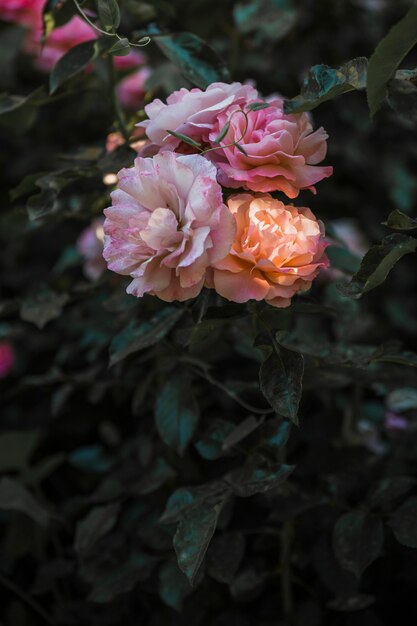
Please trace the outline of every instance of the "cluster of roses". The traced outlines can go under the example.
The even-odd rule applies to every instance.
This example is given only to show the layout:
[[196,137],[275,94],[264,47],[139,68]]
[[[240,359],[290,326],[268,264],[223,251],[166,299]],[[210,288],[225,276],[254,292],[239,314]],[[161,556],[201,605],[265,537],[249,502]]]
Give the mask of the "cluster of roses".
[[[48,36],[44,45],[41,45],[43,29],[42,12],[47,0],[0,0],[0,20],[22,24],[26,29],[26,33],[23,50],[34,57],[34,63],[37,69],[44,72],[50,72],[59,59],[74,46],[97,38],[98,32],[79,16],[72,17],[68,22],[52,31]],[[125,108],[138,108],[144,95],[144,85],[150,73],[145,64],[145,56],[136,50],[132,50],[128,55],[115,57],[116,69],[122,72],[130,72],[118,84],[117,90],[119,99]]]
[[[314,132],[308,113],[285,115],[282,98],[272,96],[264,101],[252,85],[215,83],[205,89],[182,89],[170,95],[165,105],[159,98],[145,107],[148,119],[140,124],[146,131],[149,141],[146,152],[137,157],[133,167],[121,170],[118,175],[118,187],[112,194],[112,206],[106,209],[104,255],[110,270],[133,277],[127,291],[138,297],[148,293],[167,301],[195,298],[204,286],[215,289],[220,295],[231,301],[265,300],[275,307],[287,307],[295,293],[307,290],[321,268],[327,267],[323,226],[308,208],[289,205],[273,197],[270,192],[281,192],[293,200],[303,188],[315,191],[314,184],[332,174],[332,167],[317,165],[325,158],[327,133],[321,128]],[[239,188],[245,190],[237,193],[230,191]]]

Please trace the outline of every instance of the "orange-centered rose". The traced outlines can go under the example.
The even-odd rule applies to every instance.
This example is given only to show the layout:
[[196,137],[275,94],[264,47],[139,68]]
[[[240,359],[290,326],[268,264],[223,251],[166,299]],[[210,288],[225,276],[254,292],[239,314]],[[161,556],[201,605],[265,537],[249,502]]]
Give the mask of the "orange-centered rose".
[[236,221],[237,230],[234,242],[228,255],[222,260],[214,263],[211,277],[212,285],[218,293],[227,299],[236,302],[245,302],[249,300],[265,300],[274,307],[288,307],[295,293],[308,290],[320,269],[328,267],[328,260],[325,254],[325,247],[323,227],[308,208],[298,208],[291,205],[285,205],[268,194],[239,194],[231,197],[228,202],[228,206]]

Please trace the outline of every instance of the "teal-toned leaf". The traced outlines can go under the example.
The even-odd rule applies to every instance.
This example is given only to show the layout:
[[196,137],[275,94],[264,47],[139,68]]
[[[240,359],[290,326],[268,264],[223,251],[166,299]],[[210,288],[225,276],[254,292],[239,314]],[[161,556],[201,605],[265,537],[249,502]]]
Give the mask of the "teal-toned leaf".
[[162,51],[180,70],[187,79],[192,83],[203,89],[214,82],[229,82],[230,78],[229,73],[220,57],[211,47],[195,34],[186,32],[169,35],[159,35],[152,38]]
[[388,408],[393,411],[403,412],[412,409],[417,409],[417,387],[399,387],[391,392],[386,399]]
[[358,298],[368,291],[377,287],[383,283],[391,270],[398,261],[405,255],[416,251],[417,247],[417,239],[401,234],[392,234],[382,240],[380,244],[372,246],[363,258],[359,269],[348,285],[341,285],[340,290],[343,294],[354,298]]
[[367,96],[370,112],[372,116],[378,111],[386,95],[387,85],[388,81],[393,77],[397,68],[408,53],[417,44],[417,6],[414,5],[402,19],[392,27],[388,34],[378,45],[369,60],[367,79]]
[[179,567],[189,580],[191,585],[193,585],[199,570],[203,562],[207,550],[216,528],[218,517],[222,508],[223,503],[219,502],[213,506],[204,506],[192,509],[188,513],[179,523],[173,541],[174,548],[176,553]]
[[364,57],[359,57],[351,60],[339,68],[334,69],[326,65],[317,65],[312,67],[304,81],[300,94],[294,98],[285,102],[284,109],[286,113],[296,113],[312,110],[324,102],[350,91],[363,89],[366,87],[367,59]]
[[119,40],[117,40],[115,44],[108,50],[108,54],[115,56],[126,56],[130,53],[132,49],[129,42],[128,38],[122,38]]
[[237,29],[243,34],[253,33],[256,43],[279,41],[289,33],[295,25],[297,20],[297,12],[292,0],[253,0],[250,2],[241,2],[235,5],[233,11],[233,16]]
[[48,289],[43,289],[29,297],[23,302],[20,311],[20,316],[22,320],[35,324],[38,328],[42,329],[47,323],[59,317],[63,309],[69,298],[68,294],[59,294]]
[[197,426],[199,418],[198,407],[190,388],[190,383],[187,377],[180,373],[173,373],[159,392],[157,397],[155,409],[155,419],[158,432],[162,440],[170,447],[176,450],[179,454],[183,454],[193,436]]
[[182,609],[184,600],[192,591],[192,587],[185,576],[174,561],[168,561],[163,564],[159,571],[159,579],[158,590],[160,598],[166,605],[180,612]]
[[265,426],[265,438],[263,443],[275,451],[279,450],[284,447],[288,440],[291,432],[291,423],[284,420],[280,422],[275,419],[269,421]]
[[253,467],[251,463],[247,466],[234,470],[226,475],[225,479],[235,495],[239,497],[250,497],[256,494],[263,493],[275,488],[287,480],[296,467],[284,464],[270,467]]
[[114,463],[110,456],[106,452],[102,446],[98,445],[93,445],[91,446],[83,446],[70,453],[68,460],[70,464],[77,468],[87,472],[100,474],[105,473],[112,467]]
[[96,57],[96,40],[90,40],[77,45],[73,47],[62,57],[59,60],[53,68],[50,77],[50,93],[52,94],[63,84],[68,80],[76,75],[86,68],[89,63]]
[[199,440],[195,443],[195,447],[202,458],[209,460],[214,460],[225,455],[225,442],[230,435],[235,429],[234,423],[217,418],[214,418],[209,424],[207,429]]
[[183,309],[168,306],[157,313],[147,322],[139,323],[133,321],[117,335],[113,338],[110,348],[110,366],[112,366],[131,354],[155,345],[169,333],[183,314]]
[[201,485],[190,487],[182,487],[178,489],[169,497],[164,511],[160,519],[161,523],[168,524],[176,523],[186,515],[191,509],[206,506],[210,507],[226,499],[230,495],[230,491],[225,482],[218,480]]
[[183,142],[198,150],[201,149],[201,144],[189,137],[181,133],[175,132],[176,131],[167,130],[168,133],[178,139],[182,142]]
[[360,258],[355,254],[346,248],[339,246],[330,246],[325,250],[330,262],[330,265],[333,269],[337,269],[350,274],[357,272],[360,266]]
[[408,547],[417,548],[417,497],[410,497],[394,512],[390,518],[389,524],[391,527],[398,542]]
[[81,553],[89,551],[94,544],[101,538],[105,536],[114,526],[117,520],[120,510],[120,504],[116,503],[112,503],[108,505],[93,507],[82,520],[78,522],[76,529],[74,547],[77,552]]
[[393,210],[389,215],[386,222],[383,223],[388,227],[395,230],[413,230],[417,228],[417,219],[413,218],[399,210]]
[[97,4],[100,21],[104,29],[112,32],[116,31],[120,24],[120,10],[118,5],[117,0],[98,0]]
[[388,103],[398,115],[412,125],[417,124],[417,86],[408,80],[403,80],[395,78],[388,82],[387,88],[388,96]]
[[302,355],[279,345],[279,353],[275,351],[262,363],[259,374],[261,390],[273,409],[281,416],[288,418],[296,424],[298,423],[298,409],[302,391],[302,382],[304,366]]
[[381,520],[377,517],[361,511],[354,511],[342,515],[338,520],[334,528],[333,535],[333,545],[335,554],[341,566],[345,569],[351,572],[358,578],[362,575],[363,571],[380,555],[384,540],[383,527]]
[[29,491],[28,491],[17,482],[7,477],[3,477],[0,481],[0,510],[13,511],[24,513],[36,522],[40,526],[46,528],[48,525],[50,517],[49,513],[42,507]]

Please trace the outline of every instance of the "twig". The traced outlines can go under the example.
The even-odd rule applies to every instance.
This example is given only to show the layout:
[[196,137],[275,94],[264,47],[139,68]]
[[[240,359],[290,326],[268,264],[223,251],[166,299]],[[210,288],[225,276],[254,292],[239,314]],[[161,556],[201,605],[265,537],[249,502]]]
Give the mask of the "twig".
[[11,591],[21,599],[23,603],[29,607],[48,624],[54,625],[52,619],[37,602],[22,590],[11,580],[0,573],[0,583],[5,587]]

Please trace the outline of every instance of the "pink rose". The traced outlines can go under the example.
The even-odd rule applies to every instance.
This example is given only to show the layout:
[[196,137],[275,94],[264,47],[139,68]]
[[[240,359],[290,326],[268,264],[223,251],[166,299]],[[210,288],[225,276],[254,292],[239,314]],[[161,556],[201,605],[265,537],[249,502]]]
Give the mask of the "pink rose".
[[144,67],[122,79],[117,86],[117,95],[124,108],[129,109],[137,109],[141,106],[145,92],[145,82],[148,78],[150,74],[149,68]]
[[0,342],[0,378],[6,377],[11,371],[15,363],[15,354],[13,348],[11,344],[7,342]]
[[[325,157],[327,149],[327,134],[322,127],[313,132],[310,116],[306,113],[289,115],[284,113],[282,98],[274,98],[269,101],[270,107],[255,111],[248,110],[246,105],[235,104],[220,112],[209,136],[212,147],[216,146],[214,141],[226,124],[230,123],[229,129],[221,144],[227,145],[237,141],[247,154],[245,155],[234,145],[208,153],[208,157],[214,160],[219,169],[219,181],[222,185],[235,188],[240,187],[258,192],[282,191],[290,198],[297,197],[301,189],[309,189],[315,191],[314,184],[332,174],[333,168],[328,166],[321,167],[317,166]],[[246,111],[248,118],[248,126],[245,132],[246,120],[242,110]]]
[[107,268],[103,256],[103,250],[104,232],[103,228],[104,218],[97,218],[92,224],[83,230],[77,242],[77,248],[79,252],[85,259],[84,270],[86,277],[92,281],[98,280],[102,273]]
[[37,25],[41,24],[41,18],[43,5],[45,4],[45,0],[0,0],[0,19],[2,20],[14,22],[30,26],[32,26],[36,23]]
[[227,207],[223,204],[221,188],[216,180],[216,169],[209,161],[198,155],[182,156],[169,152],[163,152],[152,158],[137,158],[133,167],[119,171],[119,189],[112,193],[112,207],[106,209],[104,255],[110,269],[124,275],[130,275],[133,279],[126,292],[140,297],[149,292],[165,301],[184,300],[197,296],[205,284],[207,266],[227,255],[234,237],[234,220]]
[[72,48],[78,44],[97,38],[97,32],[79,16],[74,16],[65,24],[53,30],[49,35],[43,48],[41,48],[42,26],[41,22],[35,26],[29,35],[26,44],[26,51],[36,56],[35,63],[36,67],[42,71],[49,72],[61,57]]
[[116,69],[120,71],[133,69],[145,64],[146,60],[145,56],[139,51],[133,48],[128,55],[122,56],[118,56],[114,57],[114,60]]
[[213,83],[204,91],[198,88],[194,88],[190,90],[183,88],[171,94],[167,99],[167,104],[163,103],[159,98],[144,107],[149,119],[137,125],[145,128],[148,137],[153,143],[166,149],[175,150],[182,142],[166,132],[169,130],[189,136],[198,141],[205,142],[215,123],[217,118],[222,112],[233,104],[240,105],[258,98],[258,92],[250,85],[244,85],[236,82],[231,84],[221,83]]
[[263,300],[276,307],[289,307],[293,294],[308,290],[320,269],[328,266],[323,237],[323,227],[308,208],[298,208],[291,205],[285,205],[268,194],[238,194],[229,198],[228,205],[236,221],[237,230],[235,239],[229,254],[221,260],[214,263],[211,282],[218,293],[227,299],[236,302],[245,302],[252,299]]

